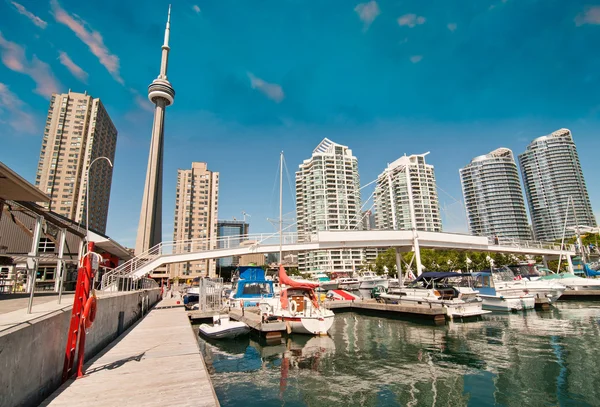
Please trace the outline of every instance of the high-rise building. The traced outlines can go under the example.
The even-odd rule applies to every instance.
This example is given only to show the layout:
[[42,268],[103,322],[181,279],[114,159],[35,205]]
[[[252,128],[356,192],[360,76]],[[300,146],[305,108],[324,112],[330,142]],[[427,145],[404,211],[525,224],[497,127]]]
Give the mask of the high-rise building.
[[[311,158],[304,160],[296,174],[297,227],[300,238],[319,231],[342,230],[362,230],[360,184],[357,159],[348,147],[333,142],[326,138],[313,150]],[[359,269],[364,259],[363,251],[358,249],[321,251],[299,253],[298,261],[300,272],[324,271],[349,272]]]
[[[239,247],[242,241],[246,240],[246,238],[249,232],[249,224],[243,221],[218,220],[217,225],[217,236],[219,239],[217,247],[220,248],[230,248]],[[237,266],[239,262],[239,258],[235,256],[231,256],[217,259],[217,267],[233,267]]]
[[472,235],[525,240],[531,238],[530,231],[518,171],[512,151],[506,148],[499,148],[489,153],[473,158],[469,164],[460,170],[460,175],[464,200],[467,214],[469,231]]
[[155,106],[152,132],[146,177],[135,249],[136,255],[140,255],[161,242],[162,238],[162,197],[164,141],[164,124],[166,108],[174,103],[175,91],[167,77],[168,59],[170,49],[169,45],[170,29],[170,5],[162,49],[160,75],[148,86],[148,98]]
[[375,189],[376,217],[376,229],[391,230],[412,230],[412,224],[410,206],[411,194],[414,211],[416,230],[436,232],[441,232],[442,226],[434,170],[433,166],[425,163],[425,156],[430,153],[407,156],[401,157],[392,163],[379,175]]
[[[217,236],[218,203],[219,173],[208,170],[205,162],[193,162],[191,169],[178,169],[173,241],[182,242],[174,247],[174,252],[179,253],[191,250],[207,250],[216,248]],[[216,274],[215,259],[176,264],[171,267],[172,276],[188,276],[192,277],[205,276],[212,276]]]
[[[576,148],[570,129],[560,129],[548,135],[537,138],[530,143],[525,152],[519,155],[519,159],[521,171],[533,226],[534,237],[539,240],[556,240],[562,238],[565,220],[567,216],[567,227],[572,227],[576,225],[596,227],[596,223]],[[571,198],[574,205],[567,204]]]
[[[85,93],[75,93],[70,91],[65,94],[53,94],[50,101],[37,171],[35,185],[43,192],[51,197],[51,202],[46,205],[50,210],[82,224],[86,224],[86,175],[88,167],[93,160],[103,156],[108,158],[114,163],[117,138],[117,130],[100,100]],[[89,175],[89,191],[90,197],[89,228],[104,234],[106,229],[113,170],[106,160],[98,160],[91,169]]]

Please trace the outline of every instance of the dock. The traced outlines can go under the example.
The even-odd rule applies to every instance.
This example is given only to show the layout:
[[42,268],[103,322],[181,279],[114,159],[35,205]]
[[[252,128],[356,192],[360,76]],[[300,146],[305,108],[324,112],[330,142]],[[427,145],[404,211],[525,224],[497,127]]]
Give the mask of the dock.
[[415,317],[431,319],[437,322],[445,321],[447,312],[446,308],[439,306],[433,306],[430,304],[391,304],[380,303],[374,300],[365,300],[361,301],[335,301],[325,302],[324,306],[332,310],[357,311],[374,311],[402,316]]
[[236,309],[232,309],[229,314],[231,319],[243,322],[247,324],[252,329],[263,335],[268,339],[279,337],[284,333],[287,332],[286,323],[281,321],[277,321],[263,322],[257,307],[250,308],[245,308],[244,311]]
[[208,372],[186,313],[182,307],[174,307],[175,303],[172,299],[165,299],[149,312],[147,316],[134,325],[120,337],[114,341],[96,357],[86,364],[84,377],[77,380],[69,380],[43,402],[40,406],[116,406],[131,405],[164,407],[168,405],[185,406],[219,406]]
[[566,290],[563,294],[559,299],[559,301],[564,300],[600,300],[600,290]]

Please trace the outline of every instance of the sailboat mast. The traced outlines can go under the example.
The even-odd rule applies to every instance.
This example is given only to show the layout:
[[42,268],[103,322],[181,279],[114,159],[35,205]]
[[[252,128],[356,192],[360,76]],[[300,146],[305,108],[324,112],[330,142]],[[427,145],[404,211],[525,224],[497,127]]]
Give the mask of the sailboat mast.
[[279,197],[279,232],[280,236],[279,253],[279,260],[281,266],[283,262],[282,255],[282,249],[283,237],[282,233],[283,225],[283,215],[282,211],[283,191],[283,150],[280,155],[280,183],[279,188],[280,186]]

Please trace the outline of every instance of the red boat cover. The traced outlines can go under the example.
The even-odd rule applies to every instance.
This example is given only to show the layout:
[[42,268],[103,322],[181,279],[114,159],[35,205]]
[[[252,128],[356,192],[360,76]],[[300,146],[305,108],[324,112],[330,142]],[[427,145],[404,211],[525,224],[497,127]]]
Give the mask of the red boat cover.
[[319,287],[319,283],[313,283],[302,281],[303,282],[296,281],[290,278],[287,274],[283,266],[284,265],[280,265],[279,272],[279,283],[286,285],[293,288],[304,288],[313,289]]

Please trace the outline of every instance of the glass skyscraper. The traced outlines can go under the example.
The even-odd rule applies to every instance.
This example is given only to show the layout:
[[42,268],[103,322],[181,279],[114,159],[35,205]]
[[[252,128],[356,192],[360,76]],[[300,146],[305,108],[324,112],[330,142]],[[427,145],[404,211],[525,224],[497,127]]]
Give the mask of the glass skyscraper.
[[[533,227],[534,237],[539,240],[557,240],[562,238],[566,215],[568,228],[576,225],[596,227],[596,223],[576,148],[570,129],[560,129],[550,134],[536,139],[531,142],[524,153],[518,155]],[[572,198],[573,205],[567,203]],[[572,231],[566,233],[572,235]]]
[[[242,236],[248,236],[249,224],[242,221],[232,220],[234,221],[224,220],[219,220],[217,226],[218,248],[239,247],[240,243],[246,239]],[[238,265],[239,258],[231,256],[217,259],[217,267],[234,267]]]
[[523,240],[531,237],[517,166],[512,151],[506,148],[499,148],[489,153],[476,157],[466,166],[460,170],[460,174],[463,194],[468,221],[469,230],[473,235],[495,237],[501,240],[506,238]]

